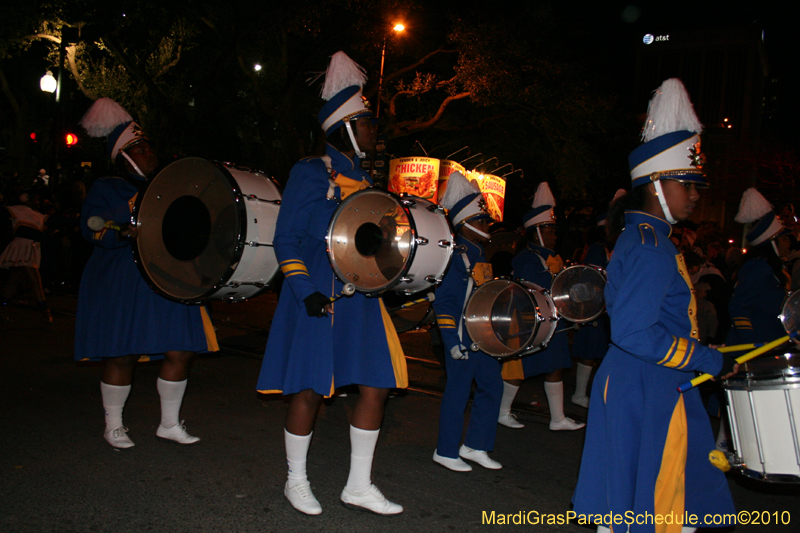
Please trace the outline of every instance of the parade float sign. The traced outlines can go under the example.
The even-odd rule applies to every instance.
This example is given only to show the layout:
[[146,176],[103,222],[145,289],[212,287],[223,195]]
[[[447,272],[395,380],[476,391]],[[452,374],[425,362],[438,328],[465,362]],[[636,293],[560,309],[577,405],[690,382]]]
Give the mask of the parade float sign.
[[467,178],[477,183],[483,195],[489,214],[495,221],[499,222],[503,220],[506,183],[504,179],[498,176],[487,174],[481,174],[473,172],[468,172]]
[[465,167],[455,161],[447,160],[441,160],[440,165],[440,169],[438,181],[438,200],[440,200],[444,194],[447,186],[447,182],[451,174],[456,171],[461,173],[466,176],[466,172]]
[[390,163],[388,191],[398,194],[405,193],[435,202],[437,201],[437,188],[439,176],[440,159],[426,157],[405,157],[407,158],[392,159]]

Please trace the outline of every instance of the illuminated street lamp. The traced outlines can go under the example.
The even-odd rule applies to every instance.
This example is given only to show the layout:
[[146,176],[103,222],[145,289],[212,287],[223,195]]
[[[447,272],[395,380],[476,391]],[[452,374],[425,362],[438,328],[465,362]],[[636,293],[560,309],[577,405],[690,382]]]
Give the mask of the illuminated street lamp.
[[57,87],[57,81],[52,72],[48,70],[44,76],[40,80],[40,87],[43,92],[54,93]]

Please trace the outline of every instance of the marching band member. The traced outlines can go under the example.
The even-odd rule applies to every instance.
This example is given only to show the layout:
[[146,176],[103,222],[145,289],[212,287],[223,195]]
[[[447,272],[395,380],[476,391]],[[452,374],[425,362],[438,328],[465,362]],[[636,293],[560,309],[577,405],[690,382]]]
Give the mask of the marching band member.
[[[498,422],[510,428],[520,428],[525,427],[514,418],[510,411],[514,399],[523,380],[541,374],[545,374],[545,391],[548,401],[551,417],[549,428],[554,431],[582,429],[586,424],[576,422],[564,414],[562,369],[571,368],[571,360],[567,332],[561,332],[553,335],[546,348],[526,357],[504,363],[502,371],[504,390]],[[559,273],[563,268],[563,260],[554,251],[556,243],[556,220],[553,211],[555,201],[547,182],[542,182],[537,189],[533,203],[533,208],[524,217],[524,224],[528,246],[515,256],[512,262],[514,277],[534,283],[545,289],[551,288],[554,275]]]
[[[95,102],[80,123],[92,137],[108,137],[107,152],[120,169],[122,177],[105,177],[95,181],[83,204],[80,227],[82,233],[95,247],[84,271],[80,285],[76,321],[75,360],[104,360],[101,389],[106,425],[104,437],[114,448],[129,448],[134,446],[122,421],[122,411],[130,391],[135,364],[142,357],[152,360],[164,358],[156,385],[161,399],[161,422],[156,433],[157,437],[183,444],[193,444],[201,440],[187,432],[179,413],[187,383],[189,367],[195,352],[217,351],[216,338],[205,308],[172,302],[153,292],[139,272],[131,252],[131,242],[138,237],[136,230],[128,226],[136,196],[159,164],[149,140],[124,109],[108,97]],[[95,231],[87,226],[90,217],[96,217],[122,228],[117,231],[106,228]]]
[[[274,247],[287,286],[282,290],[269,337],[257,387],[260,392],[291,395],[284,432],[288,469],[284,494],[294,508],[305,514],[318,515],[323,509],[312,492],[306,473],[306,462],[318,408],[323,397],[330,397],[336,388],[354,384],[359,385],[359,395],[350,423],[351,459],[349,477],[339,499],[347,507],[385,515],[401,514],[403,507],[388,500],[371,481],[372,461],[390,388],[408,386],[405,359],[395,330],[380,298],[368,298],[360,293],[331,302],[331,298],[341,293],[344,284],[334,277],[327,254],[325,240],[329,222],[341,200],[350,194],[371,185],[370,177],[360,168],[360,160],[376,145],[376,128],[372,114],[362,97],[361,86],[367,81],[362,69],[341,51],[332,57],[321,96],[327,101],[318,117],[327,138],[326,156],[302,159],[293,167],[284,192],[275,232]],[[382,317],[382,325],[375,327],[376,317]]]
[[[623,524],[596,523],[599,532],[615,531],[676,533],[695,530],[682,525],[684,515],[721,515],[735,512],[724,472],[727,462],[716,449],[709,421],[697,388],[682,394],[676,389],[700,371],[724,377],[737,369],[732,359],[698,342],[695,299],[683,257],[670,241],[671,224],[689,219],[699,198],[697,187],[706,185],[699,146],[701,126],[680,80],[666,80],[651,101],[642,144],[629,155],[633,190],[612,206],[609,221],[612,235],[622,230],[609,263],[605,298],[611,325],[611,345],[595,377],[591,397],[587,432],[577,487],[573,496],[574,510],[578,515],[609,516],[660,516],[662,521],[629,521]],[[674,520],[663,523],[670,513]]]
[[788,287],[788,280],[780,255],[777,240],[784,230],[782,223],[775,215],[771,205],[755,188],[749,188],[743,195],[735,221],[748,225],[748,232],[745,237],[748,243],[748,249],[738,273],[735,287],[729,305],[730,315],[733,325],[726,340],[728,344],[745,344],[759,342],[770,342],[786,334],[779,318]]
[[[457,232],[456,243],[462,251],[453,259],[441,285],[437,290],[433,305],[445,350],[447,380],[441,403],[437,447],[432,458],[435,462],[451,470],[462,472],[471,471],[472,467],[462,459],[472,461],[488,469],[500,469],[503,465],[487,456],[493,450],[497,427],[497,420],[502,394],[502,382],[499,362],[484,352],[468,350],[472,343],[463,321],[463,311],[472,292],[485,282],[492,279],[492,268],[485,258],[481,244],[489,239],[488,229],[491,219],[485,209],[481,192],[475,184],[469,181],[458,171],[450,175],[447,189],[440,204],[449,210],[449,218]],[[477,384],[464,443],[459,447],[463,430],[465,413],[473,380]]]
[[[576,331],[573,340],[572,352],[578,359],[576,366],[576,389],[571,398],[572,403],[587,408],[589,404],[589,398],[587,394],[587,388],[596,361],[602,359],[608,349],[609,333],[608,318],[605,312],[591,323],[583,324]],[[605,270],[607,267],[610,255],[606,242],[606,215],[604,212],[598,219],[592,241],[587,250],[583,260],[584,264]]]

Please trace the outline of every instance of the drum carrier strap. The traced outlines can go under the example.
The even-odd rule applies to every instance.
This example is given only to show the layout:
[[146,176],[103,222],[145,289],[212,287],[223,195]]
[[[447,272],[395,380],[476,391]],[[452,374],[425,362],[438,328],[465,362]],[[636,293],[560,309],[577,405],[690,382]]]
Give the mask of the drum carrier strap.
[[[461,255],[468,274],[468,283],[464,301],[461,311],[462,316],[470,297],[474,283],[473,277],[471,274],[471,266],[465,250]],[[464,320],[462,318],[459,322],[457,331],[460,344],[462,341],[462,329]]]

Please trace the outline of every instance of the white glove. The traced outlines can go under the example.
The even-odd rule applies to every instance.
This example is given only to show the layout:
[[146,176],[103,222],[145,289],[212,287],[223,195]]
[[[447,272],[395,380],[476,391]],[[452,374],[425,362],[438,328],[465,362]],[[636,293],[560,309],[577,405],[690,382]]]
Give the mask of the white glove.
[[464,360],[468,359],[467,350],[465,346],[459,344],[452,347],[450,351],[450,354],[453,359],[460,360],[464,359]]

